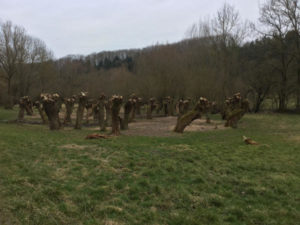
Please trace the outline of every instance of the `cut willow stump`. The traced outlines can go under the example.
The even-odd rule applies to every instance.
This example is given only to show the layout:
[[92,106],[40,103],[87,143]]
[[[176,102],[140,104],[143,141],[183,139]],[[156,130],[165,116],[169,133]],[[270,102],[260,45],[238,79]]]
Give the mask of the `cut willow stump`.
[[86,110],[86,124],[89,124],[89,118],[92,113],[92,103],[93,102],[87,101],[85,106]]
[[178,133],[183,133],[184,129],[190,124],[191,124],[191,122],[200,117],[200,113],[198,111],[194,110],[192,111],[191,111],[180,117],[178,120],[175,128],[174,131]]
[[104,94],[102,94],[99,99],[97,107],[98,113],[98,120],[100,128],[100,131],[104,131],[106,130],[105,113],[105,104],[106,98]]
[[130,99],[125,103],[124,108],[124,117],[121,123],[121,129],[123,130],[127,130],[128,128],[129,118],[131,110],[132,112],[133,103],[132,105],[133,101],[134,100]]
[[121,96],[114,95],[111,100],[112,104],[111,110],[112,122],[112,130],[111,134],[116,136],[120,135],[120,119],[119,114],[121,107],[123,99],[123,97]]
[[249,108],[249,103],[247,99],[242,99],[240,95],[240,93],[236,93],[232,98],[228,98],[225,102],[226,109],[225,114],[226,124],[225,122],[225,127],[229,127],[229,126],[233,128],[237,128],[238,121],[243,117],[246,112],[248,112]]
[[198,102],[194,109],[194,110],[191,111],[181,116],[177,121],[174,131],[179,133],[183,133],[184,129],[193,121],[199,118],[201,118],[201,115],[202,113],[206,113],[209,108],[209,101],[205,98],[201,97]]
[[64,98],[65,107],[66,105],[66,110],[64,120],[64,124],[70,124],[72,123],[71,118],[72,113],[73,111],[75,100],[74,98],[66,98],[65,100]]
[[76,117],[76,123],[74,128],[77,129],[81,129],[82,125],[82,121],[85,107],[87,99],[87,93],[83,92],[82,91],[78,97],[78,105]]
[[154,98],[150,98],[147,106],[147,114],[146,118],[148,119],[152,119],[152,115],[153,109],[154,111],[156,106],[155,104],[155,100]]
[[35,103],[33,104],[38,111],[41,118],[43,124],[47,124],[48,122],[47,117],[44,111],[40,102],[39,101],[35,101],[37,102],[33,102]]
[[46,94],[48,95],[42,95],[42,97],[43,107],[48,118],[50,131],[51,130],[56,130],[60,129],[61,125],[59,118],[59,109],[56,101],[54,100],[52,95]]

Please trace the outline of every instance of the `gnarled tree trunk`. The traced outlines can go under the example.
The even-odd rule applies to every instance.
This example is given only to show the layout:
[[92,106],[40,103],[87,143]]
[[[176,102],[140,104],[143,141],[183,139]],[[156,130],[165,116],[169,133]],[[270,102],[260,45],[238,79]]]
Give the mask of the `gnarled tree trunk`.
[[51,130],[56,130],[60,129],[61,125],[59,118],[59,109],[54,97],[51,95],[43,95],[42,97],[43,107],[48,118],[50,131]]
[[187,113],[180,117],[177,121],[176,127],[175,127],[174,131],[178,133],[183,133],[184,130],[191,122],[200,117],[200,113],[198,111],[194,110],[192,111],[191,111]]
[[66,109],[64,121],[64,124],[70,124],[72,123],[71,116],[73,111],[75,100],[74,98],[67,98],[66,100],[65,98],[64,104],[65,102]]

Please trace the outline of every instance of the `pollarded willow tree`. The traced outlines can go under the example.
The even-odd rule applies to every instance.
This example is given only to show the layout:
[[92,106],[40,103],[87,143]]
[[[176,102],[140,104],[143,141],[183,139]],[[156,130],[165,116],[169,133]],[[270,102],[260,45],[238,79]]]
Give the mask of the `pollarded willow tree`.
[[233,95],[233,97],[227,99],[225,103],[226,104],[225,111],[225,117],[226,121],[225,126],[227,127],[229,126],[233,128],[237,128],[238,121],[242,118],[249,109],[249,103],[247,99],[243,99],[240,94],[241,93],[237,93]]
[[72,123],[71,116],[73,111],[75,100],[75,98],[73,97],[69,98],[65,98],[64,101],[64,102],[66,109],[64,121],[65,126],[66,124],[70,124]]
[[61,128],[61,123],[59,117],[59,105],[57,102],[59,96],[57,96],[57,94],[52,95],[50,94],[41,94],[40,96],[43,106],[43,107],[48,118],[50,131],[51,130],[57,130]]
[[174,129],[175,132],[179,133],[183,133],[184,129],[195,120],[199,118],[201,118],[202,115],[206,113],[209,108],[209,102],[206,98],[202,97],[201,97],[194,108],[194,109],[181,116],[177,121],[177,123]]
[[82,92],[77,96],[78,100],[78,105],[76,117],[76,123],[74,128],[77,129],[81,129],[82,125],[83,116],[85,107],[87,100],[87,92]]
[[41,103],[39,102],[41,101],[35,101],[33,104],[33,105],[38,111],[41,118],[43,124],[47,124],[48,122],[47,115],[46,115]]
[[124,105],[124,117],[121,121],[121,129],[123,130],[127,130],[128,128],[128,126],[130,114],[132,111],[133,106],[133,102],[134,100],[130,98],[131,99],[128,99]]
[[146,118],[148,119],[152,119],[152,112],[155,110],[156,106],[155,102],[155,98],[150,98],[147,105],[147,113]]
[[112,129],[111,135],[116,135],[116,136],[120,135],[120,121],[119,114],[122,104],[123,100],[123,96],[113,95],[111,99],[112,106],[111,107]]

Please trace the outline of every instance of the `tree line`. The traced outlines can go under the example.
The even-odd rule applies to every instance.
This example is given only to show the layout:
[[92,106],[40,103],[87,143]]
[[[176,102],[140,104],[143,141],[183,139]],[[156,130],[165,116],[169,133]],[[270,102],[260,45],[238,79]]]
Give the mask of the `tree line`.
[[159,100],[167,96],[177,99],[186,98],[196,99],[203,96],[222,105],[225,99],[239,91],[242,96],[249,99],[252,110],[258,112],[264,107],[282,111],[289,109],[300,109],[300,6],[298,0],[267,0],[260,7],[260,19],[254,23],[242,19],[235,7],[226,3],[221,7],[211,19],[203,19],[188,28],[184,40],[177,43],[161,45],[159,44],[142,49],[126,50],[96,53],[86,56],[69,56],[59,59],[54,59],[53,54],[41,40],[28,35],[24,29],[9,22],[1,23],[0,36],[0,101],[7,106],[12,105],[13,100],[25,95],[35,98],[41,93],[58,93],[62,96],[71,96],[82,91],[88,91],[90,96],[97,97],[102,93],[109,95],[118,94],[127,97],[133,92],[145,99],[153,97]]

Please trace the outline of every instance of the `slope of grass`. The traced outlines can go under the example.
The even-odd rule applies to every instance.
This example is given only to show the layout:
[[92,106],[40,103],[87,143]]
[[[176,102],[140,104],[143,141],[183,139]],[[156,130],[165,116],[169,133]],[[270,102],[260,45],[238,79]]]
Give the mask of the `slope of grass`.
[[[46,126],[36,125],[23,125],[0,123],[0,224],[165,224],[239,224],[288,224],[294,225],[300,222],[300,115],[260,114],[262,115],[248,115],[241,121],[239,129],[214,131],[203,133],[186,133],[179,137],[121,137],[104,140],[83,140],[90,131],[63,130],[55,132],[49,131]],[[246,146],[241,139],[243,135],[250,137],[261,144],[257,146]],[[0,116],[3,120],[12,118],[11,112],[0,110]]]

